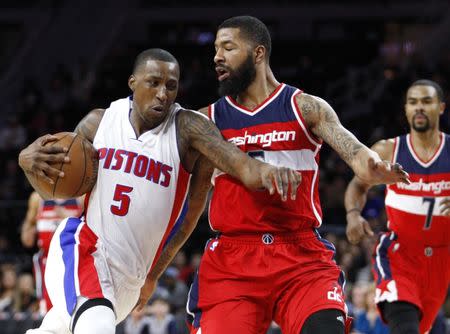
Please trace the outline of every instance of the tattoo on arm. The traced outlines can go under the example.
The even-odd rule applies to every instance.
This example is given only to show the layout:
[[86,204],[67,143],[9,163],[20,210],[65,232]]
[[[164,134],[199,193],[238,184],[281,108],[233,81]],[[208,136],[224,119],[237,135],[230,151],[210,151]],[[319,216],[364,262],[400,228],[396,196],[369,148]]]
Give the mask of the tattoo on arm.
[[179,134],[182,140],[186,141],[188,145],[200,152],[203,155],[216,167],[233,176],[242,179],[241,168],[246,168],[245,163],[251,160],[240,150],[234,145],[224,140],[220,132],[214,124],[209,120],[191,111],[184,111],[178,121]]
[[345,161],[350,164],[361,149],[365,147],[354,135],[342,126],[334,110],[330,107],[328,103],[322,99],[304,93],[296,96],[296,102],[301,111],[303,116],[314,134],[321,138],[333,148],[341,157]]
[[96,133],[101,120],[104,114],[105,110],[103,109],[94,109],[87,114],[79,123],[75,129],[74,132],[86,138],[91,142],[93,142]]
[[151,274],[154,274],[154,279],[158,279],[160,275],[164,272],[167,267],[171,262],[175,256],[179,249],[183,245],[185,241],[189,236],[191,231],[186,231],[186,228],[182,226],[176,233],[170,241],[166,246],[164,250],[161,254],[152,270]]

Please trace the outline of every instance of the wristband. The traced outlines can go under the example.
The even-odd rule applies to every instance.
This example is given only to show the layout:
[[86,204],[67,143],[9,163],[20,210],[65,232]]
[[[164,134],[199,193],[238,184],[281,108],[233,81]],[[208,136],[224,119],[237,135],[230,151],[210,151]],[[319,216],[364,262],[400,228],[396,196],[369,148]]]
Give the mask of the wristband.
[[346,216],[347,215],[352,212],[357,211],[359,213],[361,213],[361,210],[358,208],[353,208],[351,209],[346,212]]

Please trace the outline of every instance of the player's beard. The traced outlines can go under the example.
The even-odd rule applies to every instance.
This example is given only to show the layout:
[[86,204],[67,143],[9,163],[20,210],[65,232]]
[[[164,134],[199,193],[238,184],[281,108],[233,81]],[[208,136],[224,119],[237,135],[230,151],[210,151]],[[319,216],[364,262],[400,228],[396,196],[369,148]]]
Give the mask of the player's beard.
[[430,128],[430,124],[429,120],[427,116],[425,116],[426,121],[421,124],[420,125],[416,124],[415,120],[413,117],[412,123],[412,127],[415,131],[423,133],[424,132],[428,131]]
[[256,76],[256,69],[251,54],[248,54],[248,56],[245,60],[236,70],[230,71],[230,75],[224,80],[219,82],[219,87],[218,91],[220,96],[236,96],[240,93],[246,90],[249,86],[254,80]]

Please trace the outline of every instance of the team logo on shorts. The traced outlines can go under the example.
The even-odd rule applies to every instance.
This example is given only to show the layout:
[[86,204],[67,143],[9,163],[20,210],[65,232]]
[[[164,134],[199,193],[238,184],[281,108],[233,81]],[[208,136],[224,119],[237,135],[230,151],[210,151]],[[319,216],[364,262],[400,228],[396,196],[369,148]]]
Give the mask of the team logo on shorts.
[[217,239],[216,241],[212,242],[210,246],[209,247],[210,250],[213,251],[214,251],[218,244],[218,243]]
[[262,242],[267,245],[272,244],[274,242],[274,238],[272,234],[267,233],[262,236]]
[[385,281],[384,279],[378,286],[376,289],[375,302],[377,303],[385,301],[390,302],[397,301],[398,299],[398,293],[396,285],[396,282],[393,280]]

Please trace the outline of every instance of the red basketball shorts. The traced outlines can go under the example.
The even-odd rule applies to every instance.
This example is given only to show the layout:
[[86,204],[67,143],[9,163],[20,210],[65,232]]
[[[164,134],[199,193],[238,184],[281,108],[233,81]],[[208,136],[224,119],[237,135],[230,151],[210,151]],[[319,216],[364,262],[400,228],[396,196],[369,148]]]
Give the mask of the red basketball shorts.
[[188,305],[188,315],[192,333],[213,334],[228,334],[232,333],[261,334],[266,333],[272,319],[280,325],[283,334],[298,334],[307,318],[312,314],[322,309],[335,309],[342,310],[346,316],[346,308],[343,296],[344,275],[334,261],[335,248],[331,243],[324,239],[313,229],[296,234],[286,235],[277,235],[267,234],[233,237],[223,235],[208,241],[199,269],[190,290]]
[[444,302],[450,282],[450,246],[434,247],[429,247],[421,245],[413,245],[402,239],[393,232],[389,232],[381,235],[375,250],[373,260],[373,270],[377,285],[375,303],[402,301],[411,303],[417,306],[421,311],[420,333],[426,333],[430,328],[440,308]]

